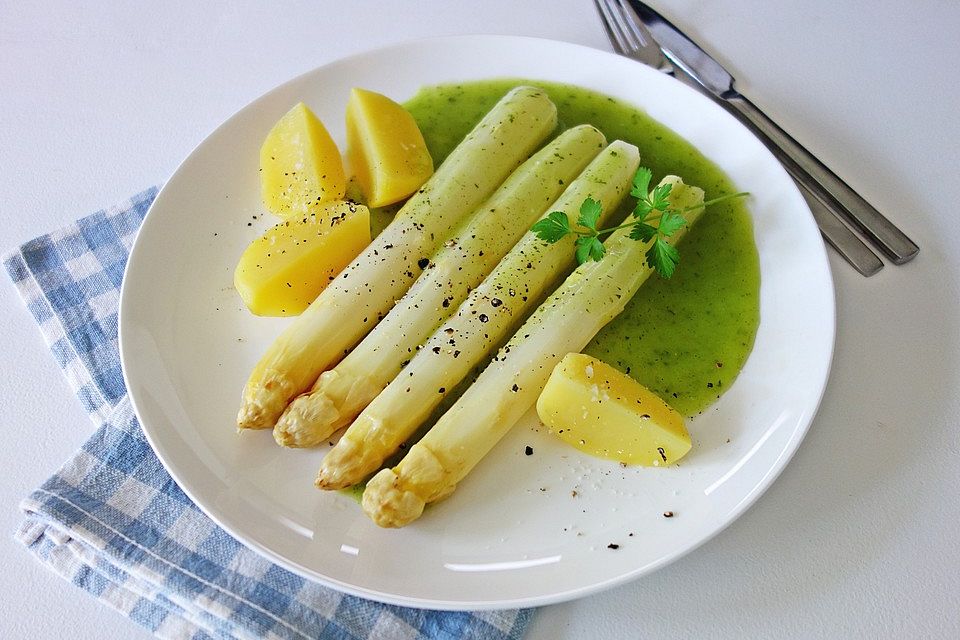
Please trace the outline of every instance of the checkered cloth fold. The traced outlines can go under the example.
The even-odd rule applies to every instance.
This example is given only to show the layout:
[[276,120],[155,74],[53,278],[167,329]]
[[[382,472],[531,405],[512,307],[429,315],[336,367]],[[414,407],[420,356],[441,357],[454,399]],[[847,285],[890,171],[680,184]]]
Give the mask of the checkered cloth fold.
[[142,433],[125,391],[117,346],[119,291],[126,259],[139,225],[158,191],[153,188],[112,209],[90,215],[65,228],[30,241],[5,257],[4,264],[80,401],[98,428],[84,446],[52,477],[21,503],[26,517],[16,536],[39,558],[56,572],[163,638],[321,638],[338,639],[463,638],[492,640],[520,638],[530,619],[532,611],[446,612],[410,609],[380,604],[337,592],[289,572],[243,546],[204,515],[179,488],[159,462]]

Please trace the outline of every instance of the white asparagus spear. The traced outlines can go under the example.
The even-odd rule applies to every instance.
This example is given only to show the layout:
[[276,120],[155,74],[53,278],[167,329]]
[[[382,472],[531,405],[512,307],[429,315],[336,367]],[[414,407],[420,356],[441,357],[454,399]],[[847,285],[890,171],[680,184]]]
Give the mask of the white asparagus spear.
[[[608,254],[600,261],[581,264],[566,280],[530,317],[502,349],[474,383],[394,468],[381,470],[369,481],[362,498],[363,509],[379,526],[402,527],[420,516],[426,504],[446,497],[469,472],[534,404],[556,364],[568,353],[581,351],[601,328],[620,313],[652,271],[643,256],[650,244],[630,239],[628,228],[614,233],[606,243]],[[671,176],[660,182],[673,184],[669,199],[675,209],[703,204],[703,190],[685,184],[678,178]],[[703,211],[702,207],[684,213],[687,223],[667,240],[672,244],[678,242]]]
[[[444,321],[395,379],[371,402],[322,460],[316,483],[322,489],[342,488],[361,481],[374,471],[420,426],[449,390],[453,388],[500,343],[504,340],[557,280],[574,268],[574,237],[570,236],[548,245],[532,232],[528,232],[460,306],[454,315]],[[559,210],[576,221],[582,203],[588,196],[602,203],[604,218],[615,210],[626,194],[639,162],[638,148],[617,140],[606,147],[571,184],[549,210]]]
[[349,424],[397,375],[418,347],[460,304],[549,206],[607,143],[603,134],[590,125],[580,125],[564,132],[519,167],[490,198],[485,202],[446,240],[417,280],[386,316],[336,367],[321,374],[311,391],[294,399],[281,416],[274,429],[274,437],[282,446],[305,447],[317,445],[339,429]]
[[291,399],[309,388],[323,371],[337,361],[382,318],[393,304],[408,289],[422,269],[419,265],[453,229],[500,185],[504,179],[540,145],[556,126],[556,108],[542,89],[518,86],[501,99],[445,160],[433,176],[406,203],[389,226],[276,339],[254,369],[244,389],[237,423],[239,428],[272,428]]

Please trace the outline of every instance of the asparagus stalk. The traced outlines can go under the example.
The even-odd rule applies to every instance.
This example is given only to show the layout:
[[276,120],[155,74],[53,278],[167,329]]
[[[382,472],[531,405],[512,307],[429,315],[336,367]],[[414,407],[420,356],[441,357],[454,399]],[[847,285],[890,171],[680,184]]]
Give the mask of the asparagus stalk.
[[443,320],[448,317],[495,266],[533,223],[607,143],[603,134],[588,124],[567,130],[518,168],[491,197],[479,207],[446,241],[411,288],[386,316],[335,368],[322,373],[310,392],[297,397],[281,416],[274,430],[275,438],[280,445],[299,447],[314,446],[351,421],[398,375],[404,363]]
[[[381,527],[403,527],[420,516],[425,505],[449,495],[456,486],[535,402],[554,367],[568,352],[580,352],[601,328],[620,313],[652,271],[643,258],[649,244],[629,239],[630,228],[615,232],[607,241],[607,255],[600,261],[581,264],[566,280],[530,317],[466,392],[407,454],[395,468],[381,470],[368,483],[362,498],[363,510]],[[703,191],[672,176],[663,180],[673,184],[669,198],[675,209],[703,204]],[[686,212],[687,223],[668,239],[675,244],[704,211],[702,207]]]
[[422,270],[419,264],[434,252],[436,246],[520,164],[543,142],[556,126],[556,107],[541,89],[520,86],[504,96],[458,146],[419,191],[410,198],[391,223],[273,343],[254,369],[244,389],[237,420],[238,428],[271,428],[293,397],[309,388],[321,373],[338,360],[381,319]]
[[[402,371],[364,410],[322,461],[316,481],[317,486],[324,489],[342,488],[359,482],[377,469],[416,429],[439,403],[447,391],[453,388],[509,334],[554,282],[574,268],[574,238],[570,236],[548,245],[532,232],[528,232],[460,306],[454,315],[440,325]],[[601,202],[605,213],[614,211],[625,195],[639,163],[639,151],[633,146],[617,140],[599,154],[549,209],[562,211],[575,219],[585,198],[590,197]]]

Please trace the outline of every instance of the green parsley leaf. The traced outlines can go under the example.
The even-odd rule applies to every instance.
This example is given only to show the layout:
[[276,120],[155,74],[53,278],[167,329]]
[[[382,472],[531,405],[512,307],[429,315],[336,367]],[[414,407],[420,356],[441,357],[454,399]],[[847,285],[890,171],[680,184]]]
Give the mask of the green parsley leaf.
[[602,260],[606,253],[606,247],[599,239],[595,237],[593,243],[591,243],[591,251],[590,256],[594,261],[598,261]]
[[653,208],[664,212],[669,205],[668,197],[673,186],[670,182],[666,184],[657,186],[653,191],[652,197],[651,199]]
[[596,231],[596,225],[602,210],[602,207],[600,202],[589,197],[587,197],[582,204],[580,208],[580,213],[577,224],[589,230]]
[[531,229],[540,239],[550,244],[555,243],[571,232],[569,220],[566,214],[560,211],[553,211],[533,225]]
[[606,249],[597,236],[580,236],[576,242],[576,257],[578,264],[583,264],[589,260],[600,261],[606,253]]
[[656,270],[659,275],[665,278],[670,278],[673,274],[678,263],[680,256],[678,250],[663,239],[658,237],[650,247],[646,253],[647,264],[651,267]]
[[661,237],[669,237],[686,224],[686,219],[679,213],[671,209],[667,209],[661,215],[657,229]]
[[642,221],[640,221],[633,225],[630,231],[629,236],[631,239],[645,242],[650,240],[657,235],[657,228]]
[[653,207],[649,200],[645,198],[639,199],[633,212],[634,217],[643,220],[653,211]]
[[632,196],[641,200],[646,200],[649,194],[649,185],[652,178],[652,171],[648,168],[644,167],[640,167],[637,171],[633,179],[633,187],[630,192]]

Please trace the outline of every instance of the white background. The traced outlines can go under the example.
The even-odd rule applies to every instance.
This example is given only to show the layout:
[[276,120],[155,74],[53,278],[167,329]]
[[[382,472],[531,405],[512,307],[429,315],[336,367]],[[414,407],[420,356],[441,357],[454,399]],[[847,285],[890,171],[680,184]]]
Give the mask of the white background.
[[[807,0],[803,2],[661,0],[656,6],[716,55],[739,78],[738,87],[905,229],[923,249],[917,260],[866,280],[831,253],[837,289],[839,335],[831,380],[819,414],[794,460],[766,495],[735,524],[687,557],[631,585],[539,611],[526,638],[960,638],[960,390],[960,230],[960,139],[959,4],[950,0],[920,2]],[[603,30],[590,0],[434,2],[373,2],[221,3],[104,3],[83,7],[68,2],[0,4],[0,249],[6,249],[164,180],[197,143],[234,111],[280,82],[338,57],[381,45],[430,35],[488,33],[540,36],[609,49]],[[101,638],[147,638],[148,633],[47,571],[10,537],[21,520],[17,504],[80,445],[92,429],[11,285],[0,285],[0,392],[4,440],[0,450],[0,632],[2,638]]]

